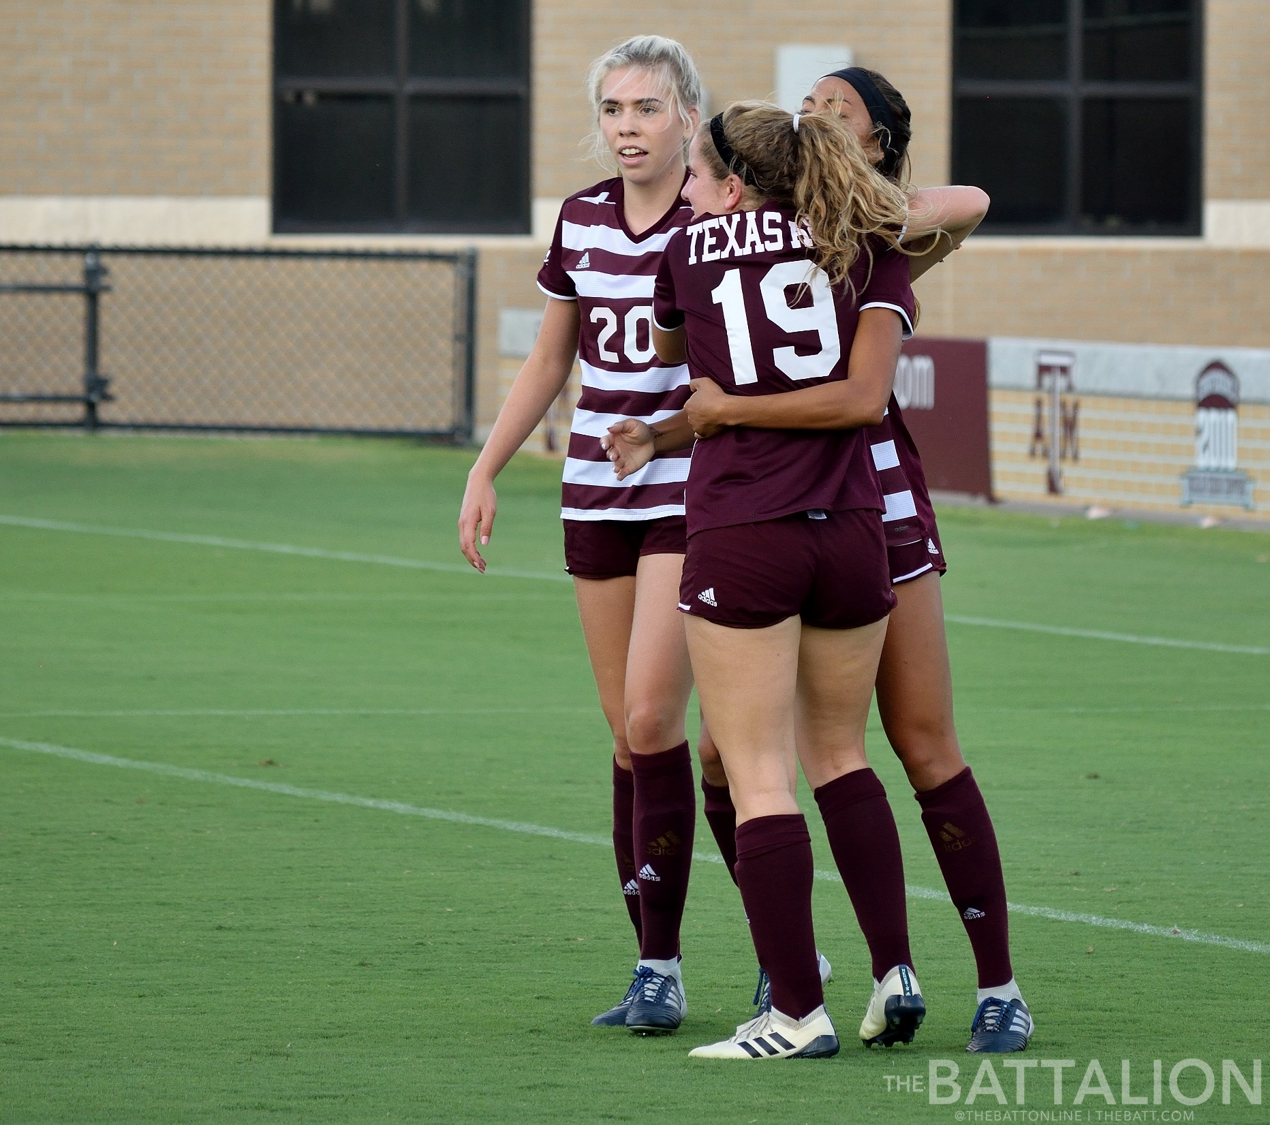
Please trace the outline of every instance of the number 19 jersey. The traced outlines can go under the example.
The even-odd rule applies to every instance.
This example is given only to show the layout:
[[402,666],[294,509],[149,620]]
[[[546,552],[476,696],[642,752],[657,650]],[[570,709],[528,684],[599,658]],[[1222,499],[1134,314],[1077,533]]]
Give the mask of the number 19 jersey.
[[626,226],[623,210],[623,181],[616,177],[577,194],[564,201],[551,247],[537,278],[540,289],[554,299],[577,301],[580,317],[579,350],[582,390],[573,418],[562,486],[562,519],[646,521],[684,515],[684,483],[688,475],[690,451],[658,457],[624,480],[618,480],[599,442],[609,425],[631,416],[653,424],[679,412],[689,395],[687,366],[663,364],[655,355],[651,335],[653,287],[663,251],[669,240],[691,217],[691,209],[678,201],[649,229],[636,237]]
[[[879,246],[863,250],[846,283],[833,285],[809,257],[812,238],[790,210],[771,205],[722,216],[701,216],[670,240],[664,253],[654,292],[654,321],[662,330],[686,326],[690,375],[711,378],[730,394],[763,395],[788,392],[846,378],[850,353],[861,311],[882,306],[900,314],[904,337],[911,336],[914,305],[906,256]],[[710,528],[770,520],[802,511],[886,508],[864,431],[794,431],[736,427],[695,444],[686,500],[689,535]]]

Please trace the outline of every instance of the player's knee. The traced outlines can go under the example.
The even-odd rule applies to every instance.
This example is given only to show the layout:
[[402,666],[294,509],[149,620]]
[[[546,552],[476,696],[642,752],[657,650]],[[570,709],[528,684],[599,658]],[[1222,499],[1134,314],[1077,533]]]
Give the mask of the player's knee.
[[683,738],[673,719],[661,708],[653,704],[639,704],[626,713],[626,740],[633,753],[656,753],[669,748]]
[[709,737],[702,737],[698,744],[697,751],[703,777],[708,784],[720,788],[728,787],[727,775],[721,757],[717,748]]
[[891,735],[892,745],[914,787],[919,790],[930,789],[952,778],[966,766],[955,733],[939,728],[924,728],[920,726],[910,726]]

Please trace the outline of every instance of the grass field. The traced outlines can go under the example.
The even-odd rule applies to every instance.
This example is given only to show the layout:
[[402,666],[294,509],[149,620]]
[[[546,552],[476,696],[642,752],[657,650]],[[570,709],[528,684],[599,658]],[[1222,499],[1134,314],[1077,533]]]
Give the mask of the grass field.
[[[0,439],[0,1114],[2,1122],[204,1122],[412,1120],[434,1122],[955,1122],[1016,1109],[1015,1071],[996,1065],[1007,1106],[989,1091],[965,1106],[977,1068],[963,1053],[976,985],[968,945],[952,906],[920,892],[943,885],[901,773],[874,723],[869,749],[891,796],[905,847],[914,956],[931,1012],[913,1047],[869,1053],[852,1042],[868,989],[866,952],[840,885],[816,883],[817,940],[838,974],[827,996],[845,1047],[834,1061],[764,1067],[689,1062],[686,1051],[749,1018],[754,965],[737,895],[720,864],[696,865],[683,936],[690,1015],[677,1037],[643,1041],[587,1024],[623,992],[635,954],[608,849],[608,748],[560,555],[556,464],[524,457],[505,474],[488,577],[463,572],[452,525],[470,452],[383,442],[4,435]],[[1129,1059],[1137,1120],[1266,1122],[1236,1082],[1222,1105],[1222,1059],[1252,1082],[1253,1060],[1270,1058],[1270,752],[1270,535],[952,509],[940,514],[951,570],[944,584],[963,742],[997,822],[1011,902],[1041,910],[1012,916],[1016,971],[1039,1024],[1029,1060],[1073,1060],[1057,1110],[1050,1068],[1026,1070],[1026,1111],[1110,1115]],[[945,1105],[895,1087],[943,1058],[960,1063],[961,1100]],[[1193,1057],[1216,1072],[1211,1098],[1189,1108],[1168,1087],[1173,1066]],[[1096,1058],[1109,1090],[1075,1097]],[[1184,1097],[1203,1093],[1203,1072],[1192,1067],[1176,1079]],[[807,793],[818,867],[832,863]],[[1162,1102],[1152,1104],[1152,1064],[1162,1060]],[[1097,918],[1143,923],[1157,931],[1113,928]],[[702,819],[698,847],[714,847]]]

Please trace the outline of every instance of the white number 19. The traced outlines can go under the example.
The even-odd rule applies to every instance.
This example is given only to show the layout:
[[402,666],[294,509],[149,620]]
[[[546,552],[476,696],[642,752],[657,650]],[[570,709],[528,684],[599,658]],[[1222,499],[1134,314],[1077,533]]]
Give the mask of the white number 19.
[[[776,367],[792,380],[826,378],[841,358],[841,344],[831,288],[826,273],[817,266],[808,278],[806,261],[790,261],[774,264],[760,280],[760,292],[768,319],[786,332],[817,332],[821,348],[813,354],[799,355],[793,346],[775,347],[772,358]],[[727,270],[718,287],[711,294],[714,303],[722,306],[735,385],[757,382],[757,375],[739,268]],[[812,299],[811,306],[791,308],[786,297],[787,288],[804,284]]]

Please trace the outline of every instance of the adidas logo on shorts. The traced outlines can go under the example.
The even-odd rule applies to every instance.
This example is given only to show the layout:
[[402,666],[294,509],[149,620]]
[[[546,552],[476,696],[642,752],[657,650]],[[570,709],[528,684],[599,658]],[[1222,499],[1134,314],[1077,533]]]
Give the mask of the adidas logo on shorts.
[[982,919],[986,917],[986,913],[974,907],[967,907],[962,914],[963,919],[967,921]]
[[927,549],[929,554],[938,555],[939,551],[932,539],[928,538],[927,543]]
[[590,268],[589,251],[582,256],[576,267],[578,269],[585,269]]
[[624,883],[622,890],[624,895],[628,897],[639,896],[639,890],[637,880],[633,878]]
[[638,878],[647,881],[660,882],[661,878],[649,864],[645,864],[638,872]]
[[698,600],[712,607],[716,607],[718,605],[713,587],[703,591],[698,594]]

